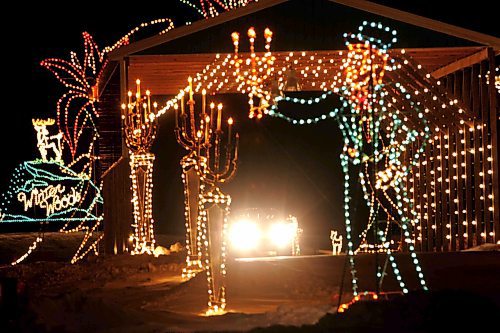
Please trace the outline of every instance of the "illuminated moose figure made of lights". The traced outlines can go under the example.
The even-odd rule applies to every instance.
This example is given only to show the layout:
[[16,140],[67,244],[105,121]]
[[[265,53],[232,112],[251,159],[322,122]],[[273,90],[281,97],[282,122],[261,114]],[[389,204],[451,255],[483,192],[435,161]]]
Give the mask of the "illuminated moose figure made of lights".
[[55,135],[49,136],[49,132],[46,127],[54,124],[56,120],[52,119],[48,119],[44,120],[40,119],[33,119],[32,122],[36,132],[37,132],[37,146],[40,152],[43,161],[46,162],[48,161],[47,156],[48,150],[52,150],[55,156],[54,159],[57,162],[62,162],[62,156],[63,148],[61,142],[63,135],[61,132]]
[[[239,33],[233,32],[231,36],[233,41],[234,49],[234,58],[232,62],[235,68],[235,72],[237,77],[238,91],[249,95],[249,100],[248,102],[250,107],[249,118],[255,118],[260,119],[272,102],[272,93],[264,89],[264,86],[268,84],[273,73],[275,59],[270,50],[273,33],[269,28],[265,28],[264,35],[266,42],[265,47],[266,51],[262,57],[256,55],[254,46],[256,35],[256,30],[252,27],[247,32],[250,44],[250,57],[245,60],[239,57]],[[257,107],[254,101],[255,97],[259,100]]]
[[[151,146],[155,138],[158,127],[157,118],[151,108],[150,91],[146,90],[146,96],[141,96],[140,80],[136,80],[137,91],[134,97],[131,91],[128,92],[128,104],[122,104],[122,109],[125,111],[122,117],[124,122],[124,129],[127,147],[129,148],[133,198],[132,200],[134,209],[134,232],[131,237],[133,241],[131,254],[153,254],[155,249],[154,228],[153,226],[154,222],[152,214],[152,193],[153,183],[152,179],[153,167],[155,156],[149,152]],[[152,104],[156,112],[157,104],[156,102]]]
[[[209,297],[207,314],[213,314],[224,310],[226,305],[225,286],[226,264],[225,252],[226,244],[225,236],[231,200],[230,196],[221,191],[220,184],[229,181],[235,173],[237,167],[238,149],[238,134],[233,138],[232,128],[233,122],[232,118],[228,119],[228,129],[226,135],[222,130],[222,104],[218,104],[216,112],[214,103],[210,103],[210,116],[207,112],[205,91],[202,92],[202,105],[198,127],[195,113],[192,80],[189,78],[189,99],[187,103],[189,107],[189,114],[185,111],[184,98],[184,92],[181,93],[181,114],[176,108],[176,134],[178,142],[190,152],[181,161],[183,172],[182,176],[185,190],[185,211],[188,249],[187,266],[183,271],[183,277],[188,278],[193,276],[201,269],[206,269]],[[215,111],[217,116],[215,121]]]
[[189,84],[188,110],[186,112],[185,90],[181,90],[180,95],[180,103],[181,109],[180,114],[177,106],[175,117],[175,133],[177,141],[182,147],[188,151],[188,154],[181,159],[182,179],[184,187],[185,205],[186,249],[187,249],[186,266],[183,270],[183,278],[191,278],[198,272],[203,270],[203,266],[201,260],[200,238],[198,222],[198,203],[200,192],[200,175],[202,171],[199,168],[201,156],[201,150],[206,148],[207,143],[205,139],[207,126],[205,126],[206,119],[203,117],[206,113],[206,91],[203,89],[202,98],[202,110],[199,118],[199,124],[196,119],[194,95],[192,86],[193,82],[191,76],[188,80]]
[[334,230],[331,230],[330,238],[332,242],[332,254],[334,255],[338,255],[341,253],[342,249],[343,238],[342,235],[338,235],[338,231]]

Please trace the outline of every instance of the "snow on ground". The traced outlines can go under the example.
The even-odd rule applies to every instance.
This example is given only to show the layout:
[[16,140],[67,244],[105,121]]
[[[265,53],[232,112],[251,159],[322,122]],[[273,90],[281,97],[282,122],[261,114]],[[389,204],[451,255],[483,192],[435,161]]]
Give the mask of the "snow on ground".
[[[228,311],[225,315],[209,317],[204,316],[207,302],[207,283],[205,274],[201,273],[189,281],[182,281],[181,274],[186,251],[172,252],[169,247],[183,237],[169,236],[157,237],[159,243],[172,253],[158,257],[125,255],[89,257],[76,265],[68,263],[82,235],[52,235],[47,236],[43,247],[24,263],[16,266],[4,265],[0,270],[0,279],[4,288],[1,294],[3,307],[0,313],[8,321],[0,326],[27,332],[130,332],[243,331],[280,325],[292,326],[311,325],[321,321],[334,328],[338,320],[328,314],[334,312],[344,276],[343,302],[351,299],[349,279],[350,275],[344,256],[317,255],[292,258],[280,257],[228,261],[227,289]],[[456,253],[428,253],[419,255],[431,290],[465,290],[499,302],[500,288],[497,282],[500,277],[500,263],[496,252],[460,252]],[[0,235],[0,263],[7,264],[15,254],[21,253],[36,235],[11,235]],[[383,261],[383,256],[360,255],[356,259],[360,290],[373,290],[375,260]],[[418,284],[408,256],[396,254],[407,285],[413,290]],[[384,290],[397,290],[397,281],[389,271],[384,280]],[[368,328],[372,320],[381,320],[375,316],[361,316]],[[10,295],[13,280],[17,285],[18,300]],[[349,326],[357,323],[357,317],[350,317]]]
[[[19,282],[22,296],[19,311],[11,314],[29,331],[108,332],[157,332],[211,330],[245,330],[279,324],[297,325],[314,324],[331,309],[331,293],[336,290],[307,270],[299,269],[287,270],[282,274],[276,274],[271,265],[268,269],[260,263],[257,268],[231,261],[228,266],[228,313],[222,316],[204,317],[207,301],[207,283],[205,274],[201,273],[189,281],[182,281],[181,274],[185,256],[185,251],[157,257],[120,255],[116,256],[93,256],[75,265],[68,264],[66,259],[71,257],[72,249],[78,246],[78,235],[61,237],[55,234],[48,235],[40,252],[22,264],[12,267],[4,266],[0,272],[0,276],[14,278]],[[3,235],[0,239],[0,248],[11,251],[2,251],[3,257],[11,261],[12,252],[19,254],[18,248],[12,251],[13,245],[22,248],[31,241],[27,235]],[[52,256],[56,261],[33,261],[40,258],[46,259]]]

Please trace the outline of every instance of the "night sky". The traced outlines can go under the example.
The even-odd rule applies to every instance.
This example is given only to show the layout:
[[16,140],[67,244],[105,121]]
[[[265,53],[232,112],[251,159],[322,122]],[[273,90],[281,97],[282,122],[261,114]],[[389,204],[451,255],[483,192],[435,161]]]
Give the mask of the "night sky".
[[[55,117],[55,105],[61,93],[59,84],[47,70],[38,65],[40,61],[48,57],[67,58],[70,50],[80,50],[82,31],[88,31],[101,47],[112,44],[131,28],[145,21],[169,16],[179,26],[198,17],[192,10],[174,0],[166,0],[162,2],[144,1],[127,11],[122,2],[108,3],[104,9],[90,2],[81,2],[81,10],[75,11],[77,4],[65,5],[47,2],[37,3],[27,8],[20,2],[13,3],[14,8],[10,12],[17,19],[15,23],[2,20],[4,82],[9,86],[2,92],[8,108],[4,108],[0,138],[5,146],[0,167],[0,191],[4,189],[12,171],[22,161],[35,159],[38,155],[35,136],[31,121],[33,117]],[[341,229],[343,214],[339,207],[341,196],[341,182],[338,157],[341,148],[340,143],[334,145],[328,134],[338,138],[338,128],[331,129],[331,124],[323,124],[304,129],[298,135],[290,125],[275,119],[266,119],[264,125],[253,126],[247,121],[241,123],[242,144],[258,144],[263,150],[242,156],[241,175],[226,190],[236,195],[235,208],[242,208],[249,205],[262,205],[266,203],[299,216],[299,220],[324,220],[313,225]],[[500,31],[493,4],[489,1],[476,1],[464,7],[456,1],[439,1],[440,6],[436,7],[437,1],[376,1],[376,2],[499,37]],[[182,214],[182,207],[172,208],[172,204],[179,201],[180,180],[175,169],[176,162],[172,164],[159,160],[155,167],[162,180],[170,178],[171,172],[175,173],[168,188],[158,189],[155,194],[156,215],[164,215],[173,209],[175,216]],[[173,139],[173,132],[162,132],[153,151],[158,152],[162,150],[162,143]],[[164,231],[180,231],[180,225],[160,227]],[[267,188],[278,188],[268,195],[255,196],[251,193],[266,193]],[[181,156],[183,151],[179,148],[171,156]],[[163,129],[171,126],[166,119]],[[257,177],[262,177],[261,182],[256,182]]]

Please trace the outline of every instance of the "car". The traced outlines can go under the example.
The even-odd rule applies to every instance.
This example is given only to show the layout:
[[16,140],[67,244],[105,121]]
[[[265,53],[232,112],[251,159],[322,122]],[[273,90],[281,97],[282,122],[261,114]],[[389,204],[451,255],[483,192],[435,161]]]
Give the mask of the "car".
[[300,250],[299,241],[302,230],[299,228],[297,218],[292,215],[286,215],[281,213],[275,209],[267,209],[254,208],[238,211],[232,214],[229,223],[228,233],[229,247],[229,255],[235,257],[265,256],[280,255],[300,255]]

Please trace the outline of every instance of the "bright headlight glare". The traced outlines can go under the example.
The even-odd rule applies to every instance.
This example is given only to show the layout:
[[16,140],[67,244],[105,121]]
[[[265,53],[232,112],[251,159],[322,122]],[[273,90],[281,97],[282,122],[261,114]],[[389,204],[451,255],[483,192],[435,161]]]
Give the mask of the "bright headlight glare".
[[296,229],[295,225],[288,223],[283,222],[279,222],[274,224],[270,226],[268,237],[273,244],[278,247],[281,248],[288,246],[291,246],[294,239],[296,235]]
[[254,222],[250,220],[239,220],[233,224],[230,228],[229,235],[231,243],[233,247],[242,250],[249,250],[257,247],[260,239],[261,235],[258,225]]

